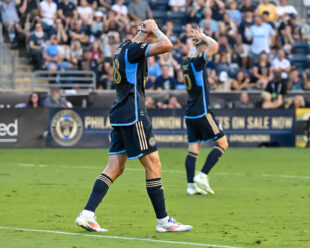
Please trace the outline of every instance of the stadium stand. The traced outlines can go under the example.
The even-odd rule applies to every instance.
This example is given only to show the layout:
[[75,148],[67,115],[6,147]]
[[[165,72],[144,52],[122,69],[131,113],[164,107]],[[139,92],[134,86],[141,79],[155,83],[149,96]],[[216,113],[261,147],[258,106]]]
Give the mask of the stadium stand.
[[[309,66],[309,44],[310,18],[306,18],[307,8],[302,1],[290,0],[269,1],[233,0],[189,0],[185,1],[153,0],[100,0],[96,1],[74,0],[6,0],[1,3],[1,24],[4,38],[1,44],[0,58],[7,57],[9,53],[15,55],[15,65],[4,81],[2,72],[0,85],[1,89],[12,88],[31,91],[34,81],[43,80],[43,85],[54,86],[51,82],[59,81],[60,75],[69,74],[73,71],[91,71],[94,76],[97,90],[106,90],[113,89],[113,74],[112,59],[114,50],[122,40],[133,37],[137,31],[137,26],[141,21],[137,15],[136,6],[140,6],[141,16],[153,17],[158,23],[162,25],[175,45],[171,55],[157,57],[156,61],[161,69],[167,64],[169,68],[169,77],[175,78],[180,87],[176,87],[176,91],[184,89],[180,69],[187,53],[191,53],[193,48],[189,35],[190,24],[194,26],[201,26],[207,34],[219,41],[220,49],[218,55],[211,59],[207,65],[211,90],[216,92],[223,91],[230,92],[235,89],[232,85],[239,71],[243,70],[246,80],[242,80],[251,86],[240,87],[246,92],[260,95],[262,88],[254,84],[257,80],[253,75],[253,67],[258,66],[259,70],[264,70],[256,62],[259,56],[251,51],[256,51],[257,41],[255,34],[250,34],[248,30],[255,30],[268,31],[270,35],[265,37],[267,49],[261,51],[267,53],[270,65],[276,56],[278,49],[284,49],[286,58],[291,62],[291,71],[298,69],[302,73],[298,75],[300,83],[300,94],[306,98],[306,103],[310,100],[305,92],[310,89]],[[35,70],[45,70],[48,77],[44,82],[42,77],[36,78]],[[1,68],[12,67],[12,60],[6,61],[1,59]],[[253,16],[252,21],[243,22],[246,12],[251,12]],[[70,86],[83,84],[84,79],[80,80],[70,81]],[[263,14],[263,23],[259,24],[254,17]],[[265,8],[269,4],[274,5],[275,13]],[[248,57],[252,63],[243,63],[243,57]],[[223,101],[229,102],[229,98],[224,95]],[[263,13],[259,13],[258,9],[264,9]],[[84,87],[92,90],[93,82],[90,87]],[[45,6],[51,6],[49,11]],[[6,47],[12,48],[10,52]],[[241,29],[241,24],[246,26]],[[238,19],[242,14],[242,20]],[[161,77],[160,73],[155,77]],[[284,100],[282,107],[286,105]]]

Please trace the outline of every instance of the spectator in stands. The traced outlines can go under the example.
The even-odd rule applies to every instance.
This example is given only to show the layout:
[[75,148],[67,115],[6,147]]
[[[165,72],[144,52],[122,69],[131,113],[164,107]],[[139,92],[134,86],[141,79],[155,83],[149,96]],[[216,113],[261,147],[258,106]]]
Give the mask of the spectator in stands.
[[5,0],[2,2],[0,2],[0,6],[2,21],[7,32],[8,33],[10,42],[12,43],[15,41],[16,35],[16,26],[19,20],[18,14],[17,12],[16,5],[20,4],[20,0]]
[[50,71],[54,71],[67,68],[68,66],[69,68],[69,63],[65,61],[64,60],[64,54],[61,54],[59,48],[56,35],[52,35],[48,45],[45,48],[43,53],[43,57],[45,61],[45,63],[43,66],[43,68],[45,68]]
[[310,88],[310,82],[308,82],[307,75],[306,71],[304,71],[302,75],[302,80],[299,75],[299,71],[295,66],[291,71],[289,76],[289,80],[287,86],[288,90],[295,91],[309,90]]
[[285,96],[287,92],[287,88],[286,83],[282,80],[280,72],[276,72],[275,75],[275,79],[268,83],[267,88],[266,86],[266,91],[270,93],[271,94],[271,98],[273,102],[280,101],[282,102],[284,97]]
[[279,49],[277,53],[277,57],[272,61],[272,68],[273,72],[277,72],[281,73],[281,77],[283,81],[287,83],[288,79],[288,73],[290,72],[291,68],[290,61],[285,58],[285,53],[283,49]]
[[266,91],[265,91],[263,92],[262,92],[261,96],[262,102],[261,107],[264,109],[272,109],[279,108],[282,104],[282,102],[279,97],[277,101],[272,101],[272,98],[270,93]]
[[148,75],[150,76],[154,75],[153,76],[157,77],[161,76],[161,69],[159,65],[155,60],[155,59],[154,55],[153,57],[149,57],[148,60]]
[[94,14],[94,19],[91,26],[91,34],[95,36],[97,38],[101,36],[104,32],[104,24],[107,20],[105,15],[100,11],[96,11]]
[[59,18],[61,18],[64,22],[69,16],[69,18],[74,16],[75,12],[75,5],[72,1],[68,0],[62,0],[60,3],[59,1],[57,13]]
[[85,0],[81,0],[80,2],[80,6],[77,7],[77,11],[78,17],[79,18],[82,20],[82,24],[87,28],[87,26],[91,26],[93,19],[93,9],[89,6],[87,1]]
[[43,107],[43,104],[42,106],[40,95],[36,92],[32,92],[26,105],[26,107],[31,108],[36,108]]
[[176,75],[177,73],[176,82],[176,89],[179,90],[185,90],[186,88],[185,84],[184,83],[183,71],[182,69],[178,69]]
[[[92,71],[95,73],[96,77],[97,80],[98,81],[100,77],[98,65],[97,60],[96,60],[92,58],[92,49],[90,48],[88,48],[84,50],[83,57],[81,64],[81,70],[88,71]],[[97,81],[97,84],[97,85],[99,84]],[[109,71],[106,72],[109,73]]]
[[252,11],[250,12],[254,13],[256,9],[256,7],[252,2],[252,0],[243,0],[242,3],[239,8],[242,14],[243,14],[247,11]]
[[249,68],[250,66],[250,58],[251,44],[252,42],[247,39],[246,34],[246,33],[254,23],[253,18],[253,13],[250,8],[246,8],[244,12],[244,16],[242,21],[239,26],[238,31],[238,32],[241,36],[242,40],[242,50],[240,54],[240,55],[242,62],[242,67],[245,68]]
[[212,9],[213,17],[214,20],[219,21],[223,19],[223,16],[226,11],[224,2],[221,0],[207,0],[206,3],[206,7],[210,7]]
[[103,44],[103,48],[104,48],[103,52],[106,57],[113,57],[113,52],[119,43],[120,41],[119,34],[116,32],[111,31],[104,37]]
[[69,62],[71,63],[72,67],[77,69],[82,59],[83,55],[83,50],[81,46],[81,44],[79,40],[73,40],[71,43],[70,48],[70,52],[69,56],[67,56]]
[[132,20],[136,22],[140,22],[143,20],[150,18],[152,18],[152,13],[149,5],[147,1],[141,0],[133,0],[132,2],[131,0],[128,6],[128,13]]
[[155,85],[155,89],[158,90],[171,90],[175,89],[176,85],[175,79],[173,77],[169,76],[169,66],[167,65],[163,65],[162,68],[162,75],[156,79]]
[[236,1],[231,1],[229,4],[229,10],[227,12],[230,17],[231,20],[235,22],[237,26],[241,23],[242,17],[242,16],[241,12],[237,9],[237,5]]
[[42,21],[44,25],[44,27],[43,25],[44,30],[49,31],[53,25],[55,20],[57,16],[57,4],[51,0],[43,0],[40,4],[40,16],[42,17]]
[[279,3],[281,5],[277,6],[277,12],[280,20],[287,20],[289,19],[289,15],[292,14],[296,15],[298,14],[296,9],[295,7],[291,5],[287,5],[287,0],[280,0]]
[[156,76],[154,75],[148,75],[148,77],[146,83],[145,89],[150,90],[154,90],[156,81]]
[[307,18],[307,22],[303,25],[302,30],[304,41],[308,42],[309,44],[310,42],[310,15],[308,15]]
[[204,16],[204,20],[203,18],[199,23],[200,28],[205,28],[204,24],[206,23],[204,22],[209,22],[210,28],[211,31],[217,33],[215,32],[219,32],[219,26],[217,22],[213,19],[212,18],[212,12],[211,8],[207,7],[205,7],[203,12]]
[[104,31],[107,32],[112,31],[120,33],[122,32],[125,26],[125,22],[120,14],[115,14],[117,13],[113,11],[109,11],[108,14],[108,19],[105,21],[104,26]]
[[73,40],[79,40],[81,43],[83,47],[87,47],[89,42],[89,35],[88,31],[83,30],[82,27],[82,20],[78,19],[77,18],[74,22],[73,28],[70,32],[70,38]]
[[237,74],[235,79],[233,81],[231,86],[232,88],[232,90],[245,90],[253,88],[255,88],[256,83],[251,83],[250,80],[250,78],[245,76],[245,74],[243,70],[239,70]]
[[159,57],[159,63],[162,68],[162,70],[164,70],[163,67],[166,66],[167,66],[169,70],[168,69],[168,73],[170,77],[174,77],[174,64],[175,66],[174,60],[172,54],[173,53],[164,53],[166,54],[161,54]]
[[40,70],[42,65],[43,65],[43,49],[45,45],[45,43],[47,39],[47,35],[43,32],[43,28],[41,23],[37,23],[35,26],[35,30],[30,37],[29,41],[29,45],[31,57],[34,65],[34,70]]
[[293,98],[288,99],[287,103],[285,104],[285,108],[293,108],[297,109],[298,108],[302,108],[306,107],[306,102],[303,96],[301,95],[295,95],[297,96],[293,96],[295,97]]
[[273,46],[272,41],[274,33],[272,29],[268,26],[263,23],[262,17],[258,15],[258,16],[255,17],[255,24],[251,26],[249,30],[245,32],[248,39],[248,40],[252,42],[251,48],[252,56],[252,61],[257,62],[259,55],[262,51],[268,54],[270,53],[270,46]]
[[113,81],[113,68],[112,66],[108,66],[110,67],[106,68],[107,74],[102,76],[100,83],[97,87],[97,89],[114,89],[115,87],[115,85]]
[[168,5],[172,8],[170,9],[175,12],[184,11],[184,9],[186,5],[186,0],[169,0],[169,1]]
[[221,54],[220,53],[220,58],[218,63],[216,65],[216,74],[219,75],[222,73],[220,72],[226,72],[228,75],[228,73],[230,69],[230,61],[228,61],[228,60],[230,56],[226,56],[228,55],[225,53]]
[[167,21],[165,27],[166,35],[173,44],[177,44],[178,40],[178,36],[175,34],[174,29],[174,25],[172,21]]
[[103,62],[104,57],[103,56],[103,52],[100,47],[98,41],[94,41],[92,44],[91,49],[92,54],[91,58],[94,60],[96,60],[98,64],[102,62]]
[[154,109],[156,108],[156,104],[154,100],[151,96],[146,96],[145,99],[145,105],[147,109]]
[[58,88],[54,87],[53,86],[50,90],[50,92],[47,97],[44,101],[44,106],[50,108],[72,108],[72,104],[66,100],[66,98],[60,96],[60,92]]
[[276,45],[283,48],[286,52],[290,52],[291,49],[293,44],[295,43],[295,41],[292,35],[291,29],[289,25],[281,24],[279,28],[279,34],[277,42],[278,44]]
[[220,33],[222,36],[226,36],[228,40],[229,44],[233,45],[235,43],[235,39],[237,34],[237,25],[231,19],[230,17],[226,12],[223,16],[223,20],[219,22],[220,29]]
[[63,24],[62,20],[59,18],[57,19],[56,19],[54,27],[53,27],[49,33],[51,35],[55,35],[57,36],[57,40],[58,44],[67,44],[69,40],[69,36],[64,27]]
[[116,0],[116,2],[112,7],[111,9],[117,13],[121,15],[126,18],[127,18],[128,10],[127,6],[125,5],[124,4],[124,0]]
[[270,82],[272,81],[273,77],[273,72],[270,63],[268,62],[268,58],[266,53],[264,52],[263,51],[260,55],[258,63],[254,65],[253,70],[254,81],[256,82],[256,87],[259,89],[265,89]]
[[203,0],[194,0],[191,5],[188,9],[187,12],[188,18],[188,22],[193,23],[199,23],[199,22],[203,17],[203,12],[205,5]]
[[253,103],[251,102],[247,93],[248,92],[242,92],[240,95],[240,100],[236,102],[235,101],[234,108],[237,109],[253,109],[255,107]]
[[[218,52],[215,56],[215,63],[225,64],[225,67],[227,67],[227,70],[225,69],[228,73],[228,69],[227,65],[231,63],[232,55],[232,49],[230,44],[228,41],[227,37],[225,35],[221,35],[223,36],[220,36],[218,44],[219,44],[219,47]],[[225,57],[225,61],[223,58],[221,57]],[[218,66],[220,66],[219,64]]]
[[270,0],[262,0],[264,1],[260,4],[259,5],[257,9],[257,13],[260,15],[263,15],[264,11],[265,12],[269,13],[268,20],[269,21],[273,22],[276,21],[277,17],[277,7],[273,4],[270,3]]
[[228,73],[226,71],[222,71],[219,75],[215,84],[215,89],[213,90],[220,92],[229,92],[231,89],[231,79],[229,77]]
[[168,103],[167,108],[172,109],[181,109],[182,107],[182,105],[178,102],[177,97],[173,96],[172,95],[169,99]]

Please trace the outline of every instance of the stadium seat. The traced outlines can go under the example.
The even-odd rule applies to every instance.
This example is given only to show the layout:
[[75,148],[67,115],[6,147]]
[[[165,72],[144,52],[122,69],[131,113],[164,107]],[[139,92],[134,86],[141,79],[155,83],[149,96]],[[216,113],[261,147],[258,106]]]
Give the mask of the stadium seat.
[[229,77],[233,79],[235,78],[239,70],[239,68],[235,67],[230,67],[229,71],[228,72]]
[[151,6],[152,11],[157,10],[163,10],[167,11],[169,8],[168,4],[169,0],[150,0],[149,2]]
[[307,59],[307,55],[305,54],[293,54],[289,56],[290,61],[292,65],[296,66],[299,70],[305,69],[308,61]]
[[178,35],[180,35],[184,30],[184,26],[181,24],[175,24],[174,27],[173,31]]
[[154,10],[152,11],[153,15],[153,18],[161,25],[163,25],[165,23],[166,19],[166,11],[162,10]]
[[275,5],[273,6],[278,6],[276,2],[274,1],[270,1],[269,3]]
[[259,1],[254,0],[251,2],[255,7],[256,9],[260,3]]
[[308,43],[301,41],[297,41],[297,43],[296,41],[292,47],[292,53],[295,54],[307,54],[309,50],[309,48]]
[[184,24],[186,19],[185,18],[184,12],[178,12],[168,11],[167,14],[167,20],[172,21],[175,25],[178,24]]

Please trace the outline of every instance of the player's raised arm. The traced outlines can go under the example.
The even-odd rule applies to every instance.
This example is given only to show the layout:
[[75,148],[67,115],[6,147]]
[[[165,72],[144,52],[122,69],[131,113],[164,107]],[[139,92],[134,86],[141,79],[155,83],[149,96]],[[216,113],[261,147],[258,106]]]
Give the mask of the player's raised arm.
[[154,38],[158,40],[152,44],[149,51],[148,56],[154,56],[165,53],[171,50],[173,46],[173,45],[166,35],[160,30],[158,26],[154,20],[147,20],[143,22],[143,23],[139,28],[140,31],[147,33],[154,36]]
[[192,35],[193,39],[198,40],[196,41],[200,44],[203,43],[207,45],[207,49],[204,51],[204,55],[205,59],[206,60],[211,57],[216,53],[218,52],[219,47],[217,42],[212,38],[208,36],[203,33],[202,29],[198,28],[199,29],[193,29],[192,31]]

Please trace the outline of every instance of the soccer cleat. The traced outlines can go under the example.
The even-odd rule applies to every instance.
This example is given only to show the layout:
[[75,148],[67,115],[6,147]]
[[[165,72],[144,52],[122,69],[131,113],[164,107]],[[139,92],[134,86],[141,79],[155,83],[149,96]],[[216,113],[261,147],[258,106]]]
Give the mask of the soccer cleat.
[[210,186],[209,183],[208,175],[201,173],[200,173],[194,177],[194,180],[198,185],[209,193],[213,195],[214,193],[214,192]]
[[108,230],[106,229],[101,228],[99,224],[98,224],[96,220],[96,216],[92,217],[85,217],[80,214],[76,219],[75,223],[79,226],[90,232],[108,232]]
[[207,192],[197,187],[195,183],[190,183],[188,186],[187,190],[187,194],[190,195],[200,194],[203,195],[207,194]]
[[167,220],[157,220],[157,224],[156,229],[157,232],[185,232],[193,229],[193,227],[189,225],[184,225],[180,223],[177,223],[173,218],[169,218],[169,216]]

